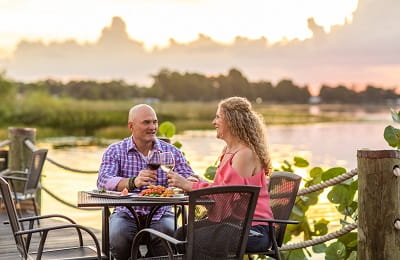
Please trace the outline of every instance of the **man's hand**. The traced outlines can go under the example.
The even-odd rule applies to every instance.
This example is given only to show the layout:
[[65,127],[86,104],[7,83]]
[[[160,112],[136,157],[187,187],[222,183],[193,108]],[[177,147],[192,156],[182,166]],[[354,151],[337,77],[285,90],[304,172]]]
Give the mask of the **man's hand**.
[[151,184],[154,184],[157,180],[157,171],[156,171],[145,169],[146,170],[141,170],[135,180],[135,186],[139,188],[143,186],[147,186]]

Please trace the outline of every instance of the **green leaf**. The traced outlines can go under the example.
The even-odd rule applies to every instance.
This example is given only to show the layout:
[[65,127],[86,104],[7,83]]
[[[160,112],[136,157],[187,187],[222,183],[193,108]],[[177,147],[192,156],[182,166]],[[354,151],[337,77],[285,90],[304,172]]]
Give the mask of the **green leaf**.
[[324,219],[320,219],[319,221],[314,224],[314,230],[313,235],[317,236],[321,236],[327,234],[328,232],[328,228],[327,223],[328,225],[329,221]]
[[327,247],[326,244],[322,243],[323,244],[317,244],[319,245],[312,246],[312,249],[314,253],[323,253],[325,252]]
[[343,235],[338,238],[338,241],[342,242],[347,248],[356,247],[357,245],[357,232],[350,232]]
[[393,109],[391,109],[391,113],[393,121],[399,123],[400,123],[400,111],[398,112],[397,112]]
[[352,251],[347,259],[348,260],[357,260],[357,251]]
[[351,192],[346,185],[338,184],[334,186],[333,186],[332,190],[328,193],[327,197],[329,201],[336,204],[349,205],[353,202],[354,192]]
[[315,167],[311,169],[309,174],[310,176],[310,177],[314,178],[321,175],[323,173],[323,169],[320,167]]
[[344,244],[340,242],[335,242],[333,243],[327,247],[326,251],[325,260],[345,260],[346,258],[346,249]]
[[304,168],[309,166],[309,162],[305,159],[304,158],[295,156],[294,159],[294,165],[295,167]]
[[294,214],[300,217],[303,217],[304,216],[304,212],[296,205],[294,205],[294,207],[292,209],[292,214]]
[[172,138],[175,134],[176,132],[176,128],[175,126],[172,122],[168,121],[164,121],[159,127],[158,132],[163,136],[168,138]]
[[204,177],[205,177],[210,180],[214,180],[216,171],[217,169],[217,167],[213,166],[209,166],[206,170],[205,174],[204,172]]
[[307,258],[304,253],[302,249],[298,249],[294,250],[291,250],[287,259],[290,260],[307,260]]
[[396,147],[400,149],[400,130],[389,125],[389,126],[386,127],[384,131],[384,138],[391,147]]
[[334,167],[329,169],[322,174],[322,180],[325,181],[331,179],[340,175],[344,173],[346,173],[346,169],[342,167]]
[[182,145],[179,141],[176,141],[172,144],[179,149],[181,149]]

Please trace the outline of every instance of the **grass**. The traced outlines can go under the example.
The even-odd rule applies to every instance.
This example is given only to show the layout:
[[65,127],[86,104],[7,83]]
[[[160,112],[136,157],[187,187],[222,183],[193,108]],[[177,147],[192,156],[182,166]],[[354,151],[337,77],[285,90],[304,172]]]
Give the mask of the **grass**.
[[[99,139],[120,139],[130,134],[127,128],[127,116],[129,108],[138,103],[129,101],[81,101],[69,99],[56,99],[48,100],[48,97],[37,97],[26,102],[20,101],[18,109],[7,112],[10,116],[9,120],[0,118],[1,125],[0,132],[0,141],[8,138],[8,126],[19,127],[33,127],[38,129],[37,134],[37,140],[51,137],[72,136],[92,136]],[[361,119],[354,116],[353,112],[360,109],[360,106],[346,105],[316,105],[274,104],[255,104],[254,109],[264,116],[266,125],[282,125],[305,124],[346,121],[356,121]],[[156,111],[160,122],[169,120],[175,124],[178,132],[189,130],[200,130],[213,129],[212,120],[214,119],[217,106],[216,102],[203,103],[199,102],[161,102],[152,105]],[[363,107],[367,111],[382,109],[387,109],[382,107]]]

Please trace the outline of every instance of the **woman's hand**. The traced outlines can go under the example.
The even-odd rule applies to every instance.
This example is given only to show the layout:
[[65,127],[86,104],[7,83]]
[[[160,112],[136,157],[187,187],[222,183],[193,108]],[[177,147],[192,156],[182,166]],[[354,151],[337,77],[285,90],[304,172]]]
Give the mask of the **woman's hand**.
[[168,185],[173,187],[180,188],[187,192],[192,190],[192,181],[188,180],[180,175],[172,171],[170,171],[167,173],[168,181]]

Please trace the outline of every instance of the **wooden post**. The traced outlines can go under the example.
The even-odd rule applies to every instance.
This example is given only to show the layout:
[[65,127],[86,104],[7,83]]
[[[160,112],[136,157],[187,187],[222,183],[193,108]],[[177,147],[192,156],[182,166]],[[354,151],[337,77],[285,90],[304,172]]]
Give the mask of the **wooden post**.
[[[9,146],[8,163],[8,167],[10,170],[25,171],[25,169],[29,167],[29,162],[31,158],[31,152],[28,148],[24,143],[24,139],[28,139],[35,143],[36,129],[30,128],[17,128],[9,127],[8,130],[9,138],[10,142]],[[18,190],[19,185],[16,189]]]
[[400,219],[400,177],[394,176],[394,168],[400,167],[400,151],[396,150],[357,150],[358,170],[358,209],[359,213],[358,224],[358,259],[363,260],[372,260],[383,259],[388,260],[400,258],[400,231],[396,229],[394,225],[395,221]]

